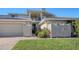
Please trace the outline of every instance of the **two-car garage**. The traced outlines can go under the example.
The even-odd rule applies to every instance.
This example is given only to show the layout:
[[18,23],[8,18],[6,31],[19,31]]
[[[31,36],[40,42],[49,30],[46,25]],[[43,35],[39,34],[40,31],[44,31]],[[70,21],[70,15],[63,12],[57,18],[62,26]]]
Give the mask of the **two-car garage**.
[[9,36],[31,36],[32,34],[31,30],[32,31],[31,21],[21,20],[10,20],[4,21],[6,20],[2,21],[0,19],[0,37],[6,36],[4,37]]

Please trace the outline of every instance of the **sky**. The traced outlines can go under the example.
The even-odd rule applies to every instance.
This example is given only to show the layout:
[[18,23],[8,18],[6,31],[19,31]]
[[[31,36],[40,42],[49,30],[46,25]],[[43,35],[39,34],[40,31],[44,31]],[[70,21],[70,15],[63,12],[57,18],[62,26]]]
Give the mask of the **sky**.
[[[47,11],[53,14],[54,14],[59,17],[79,17],[79,8],[46,8]],[[28,8],[4,8],[0,8],[0,15],[5,15],[9,13],[16,13],[21,14],[25,14]],[[39,8],[29,8],[31,10],[42,10]]]

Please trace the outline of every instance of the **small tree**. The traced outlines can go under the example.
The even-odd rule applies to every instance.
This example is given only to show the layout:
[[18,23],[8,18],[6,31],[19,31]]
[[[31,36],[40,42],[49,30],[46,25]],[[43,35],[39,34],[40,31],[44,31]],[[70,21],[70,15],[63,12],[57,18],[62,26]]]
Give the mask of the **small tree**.
[[79,21],[77,19],[74,23],[76,24],[74,24],[75,28],[75,31],[78,36],[79,36]]

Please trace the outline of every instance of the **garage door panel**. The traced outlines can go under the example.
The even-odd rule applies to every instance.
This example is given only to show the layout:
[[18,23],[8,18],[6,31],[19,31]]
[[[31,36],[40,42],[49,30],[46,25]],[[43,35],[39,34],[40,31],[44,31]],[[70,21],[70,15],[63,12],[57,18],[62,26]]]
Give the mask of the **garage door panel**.
[[52,30],[53,34],[52,32],[53,37],[70,37],[71,35],[71,25],[69,24],[70,25],[64,24],[66,25],[52,25]]
[[0,24],[0,36],[22,36],[23,34],[23,27],[22,29],[23,25],[21,24],[16,24],[12,23],[14,24]]

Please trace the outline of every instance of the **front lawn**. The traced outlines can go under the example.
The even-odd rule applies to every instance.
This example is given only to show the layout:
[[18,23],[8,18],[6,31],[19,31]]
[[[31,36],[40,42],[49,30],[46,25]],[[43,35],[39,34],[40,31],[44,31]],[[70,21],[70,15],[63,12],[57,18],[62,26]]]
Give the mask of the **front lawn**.
[[32,40],[21,40],[14,46],[12,50],[78,50],[79,48],[79,38],[54,38],[52,39],[46,39]]

